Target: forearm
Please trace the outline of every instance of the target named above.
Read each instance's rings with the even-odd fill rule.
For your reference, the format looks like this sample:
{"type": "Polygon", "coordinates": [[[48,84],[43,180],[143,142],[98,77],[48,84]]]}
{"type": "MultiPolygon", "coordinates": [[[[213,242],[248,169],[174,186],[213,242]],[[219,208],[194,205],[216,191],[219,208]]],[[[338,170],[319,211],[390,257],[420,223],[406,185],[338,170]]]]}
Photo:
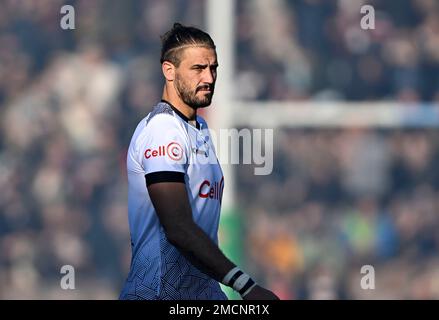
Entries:
{"type": "Polygon", "coordinates": [[[237,267],[223,254],[219,248],[210,238],[193,220],[191,209],[187,197],[187,192],[183,183],[157,183],[149,186],[148,191],[166,235],[170,243],[180,250],[181,254],[185,256],[193,265],[214,279],[222,283],[231,287],[243,296],[255,285],[253,280],[245,273],[237,267]],[[172,194],[172,199],[168,196],[172,194]]]}
{"type": "MultiPolygon", "coordinates": [[[[237,267],[222,253],[218,247],[204,232],[199,226],[194,223],[189,223],[184,226],[180,225],[171,234],[170,240],[192,264],[216,280],[228,286],[232,287],[244,297],[257,285],[252,278],[237,267]]],[[[263,290],[261,287],[259,290],[263,290]]]]}
{"type": "Polygon", "coordinates": [[[180,250],[183,255],[195,266],[214,279],[221,282],[226,274],[236,266],[223,254],[219,248],[207,235],[199,226],[194,223],[187,223],[186,225],[177,227],[167,234],[169,241],[180,250]]]}
{"type": "Polygon", "coordinates": [[[249,276],[240,270],[222,253],[218,247],[204,232],[199,226],[195,224],[179,229],[184,231],[176,235],[174,234],[171,238],[174,245],[180,249],[182,254],[195,266],[216,280],[222,283],[233,287],[244,299],[257,300],[278,300],[279,298],[270,291],[257,285],[249,276]]]}

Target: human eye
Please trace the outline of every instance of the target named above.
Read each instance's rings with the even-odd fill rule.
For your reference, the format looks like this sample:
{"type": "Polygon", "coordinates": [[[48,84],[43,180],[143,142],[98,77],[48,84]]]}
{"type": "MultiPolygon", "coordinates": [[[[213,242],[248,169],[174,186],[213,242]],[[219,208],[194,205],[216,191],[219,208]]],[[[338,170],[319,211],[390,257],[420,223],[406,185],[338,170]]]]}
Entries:
{"type": "Polygon", "coordinates": [[[200,72],[204,69],[204,66],[200,65],[195,65],[190,69],[200,72]]]}

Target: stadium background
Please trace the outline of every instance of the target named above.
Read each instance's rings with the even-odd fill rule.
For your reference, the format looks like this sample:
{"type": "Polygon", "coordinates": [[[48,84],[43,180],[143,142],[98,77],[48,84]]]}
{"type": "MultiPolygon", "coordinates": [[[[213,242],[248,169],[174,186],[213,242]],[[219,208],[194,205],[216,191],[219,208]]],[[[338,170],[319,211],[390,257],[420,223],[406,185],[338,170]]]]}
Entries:
{"type": "MultiPolygon", "coordinates": [[[[274,167],[271,176],[255,176],[250,165],[233,166],[230,170],[233,194],[232,207],[222,225],[221,240],[226,250],[259,282],[271,288],[284,299],[439,299],[439,169],[439,118],[436,104],[439,100],[439,3],[434,0],[293,0],[241,0],[234,5],[233,36],[232,101],[225,108],[238,127],[260,128],[272,118],[281,119],[274,125],[274,167]],[[376,11],[376,30],[360,30],[360,5],[372,4],[376,11]],[[376,290],[362,290],[360,286],[360,267],[365,264],[375,266],[376,290]]],[[[130,257],[126,207],[125,153],[134,127],[160,97],[163,83],[159,63],[159,37],[176,21],[208,29],[207,0],[152,1],[82,0],[75,1],[47,0],[2,0],[0,20],[0,299],[116,299],[127,273],[130,257]],[[60,289],[60,267],[68,264],[75,267],[76,289],[71,291],[60,289]],[[66,3],[75,7],[76,30],[60,29],[60,9],[66,3]]],[[[219,77],[227,66],[220,56],[219,77]]],[[[214,108],[224,101],[218,95],[214,108]]],[[[215,116],[207,115],[212,123],[216,121],[215,116]]]]}

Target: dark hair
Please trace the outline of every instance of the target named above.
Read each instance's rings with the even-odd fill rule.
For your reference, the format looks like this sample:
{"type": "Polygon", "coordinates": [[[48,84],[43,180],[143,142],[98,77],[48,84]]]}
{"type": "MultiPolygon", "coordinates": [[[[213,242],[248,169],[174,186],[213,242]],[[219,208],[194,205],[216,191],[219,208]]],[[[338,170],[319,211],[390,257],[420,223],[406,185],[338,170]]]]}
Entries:
{"type": "Polygon", "coordinates": [[[160,62],[168,61],[172,63],[178,67],[181,61],[181,53],[182,49],[188,46],[203,46],[214,49],[216,48],[214,43],[211,37],[205,32],[197,28],[184,26],[179,23],[174,23],[172,29],[165,33],[161,38],[162,42],[161,57],[160,62]]]}

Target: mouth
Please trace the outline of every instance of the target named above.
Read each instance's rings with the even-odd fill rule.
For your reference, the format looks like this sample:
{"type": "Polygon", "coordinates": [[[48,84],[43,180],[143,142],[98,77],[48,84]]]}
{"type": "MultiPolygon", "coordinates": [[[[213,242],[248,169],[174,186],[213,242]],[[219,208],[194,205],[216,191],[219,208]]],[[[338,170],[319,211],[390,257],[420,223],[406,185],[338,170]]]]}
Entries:
{"type": "Polygon", "coordinates": [[[201,86],[203,87],[199,87],[197,90],[197,92],[203,92],[210,93],[212,92],[212,88],[209,86],[201,86]]]}

